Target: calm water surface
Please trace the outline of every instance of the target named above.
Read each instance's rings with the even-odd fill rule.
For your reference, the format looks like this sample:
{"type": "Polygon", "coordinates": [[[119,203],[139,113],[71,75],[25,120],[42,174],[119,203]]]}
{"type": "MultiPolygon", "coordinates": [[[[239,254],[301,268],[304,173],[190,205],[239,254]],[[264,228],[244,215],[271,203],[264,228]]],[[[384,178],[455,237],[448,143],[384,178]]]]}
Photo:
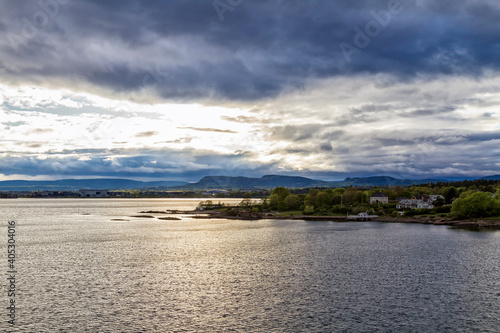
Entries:
{"type": "MultiPolygon", "coordinates": [[[[5,277],[7,269],[7,220],[16,219],[17,261],[16,325],[13,332],[492,332],[500,332],[500,232],[479,233],[453,230],[447,227],[404,224],[309,222],[263,220],[258,221],[196,220],[167,221],[129,217],[143,210],[193,209],[200,200],[170,199],[17,199],[0,201],[2,224],[1,240],[5,277]]],[[[0,332],[12,328],[7,323],[7,284],[3,282],[1,291],[0,332]]]]}

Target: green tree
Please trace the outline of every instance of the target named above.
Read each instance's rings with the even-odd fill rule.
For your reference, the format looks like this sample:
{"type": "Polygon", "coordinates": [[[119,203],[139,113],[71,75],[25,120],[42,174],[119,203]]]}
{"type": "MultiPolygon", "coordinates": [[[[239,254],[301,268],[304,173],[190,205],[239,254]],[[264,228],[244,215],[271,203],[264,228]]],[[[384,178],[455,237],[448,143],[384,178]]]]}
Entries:
{"type": "Polygon", "coordinates": [[[278,194],[271,194],[271,196],[269,198],[269,204],[272,208],[276,208],[278,205],[280,201],[280,198],[278,194]]]}
{"type": "Polygon", "coordinates": [[[283,211],[287,210],[287,206],[285,202],[284,201],[280,201],[277,206],[277,208],[279,211],[283,211]]]}
{"type": "Polygon", "coordinates": [[[269,206],[269,202],[268,198],[264,197],[265,198],[261,198],[261,203],[262,209],[267,209],[269,206]]]}
{"type": "Polygon", "coordinates": [[[316,198],[317,206],[318,208],[323,209],[327,209],[331,206],[332,200],[332,199],[328,192],[324,191],[320,191],[322,192],[319,192],[316,198]]]}
{"type": "Polygon", "coordinates": [[[317,202],[317,198],[319,191],[320,190],[314,189],[310,189],[304,200],[304,204],[307,206],[318,206],[317,202]]]}
{"type": "Polygon", "coordinates": [[[341,195],[334,195],[332,198],[332,205],[339,205],[343,202],[342,201],[341,195]]]}
{"type": "Polygon", "coordinates": [[[496,190],[494,186],[492,185],[487,185],[482,187],[482,191],[487,192],[495,193],[495,189],[496,190]]]}
{"type": "Polygon", "coordinates": [[[240,202],[239,206],[247,208],[251,206],[253,205],[251,204],[253,204],[251,199],[250,198],[246,198],[244,199],[240,202]]]}
{"type": "Polygon", "coordinates": [[[411,198],[412,196],[411,192],[406,190],[402,192],[401,193],[401,197],[407,198],[411,198]]]}
{"type": "Polygon", "coordinates": [[[283,201],[290,193],[291,192],[287,189],[283,187],[276,187],[272,192],[271,196],[272,195],[276,194],[279,198],[280,201],[283,201]]]}
{"type": "Polygon", "coordinates": [[[206,200],[208,201],[201,201],[198,205],[198,207],[202,207],[201,208],[210,210],[213,209],[213,202],[210,200],[206,200]]]}
{"type": "Polygon", "coordinates": [[[313,214],[314,212],[314,206],[307,205],[306,207],[305,205],[304,212],[302,213],[307,214],[313,214]]]}
{"type": "Polygon", "coordinates": [[[337,188],[332,191],[332,195],[339,195],[339,196],[343,194],[345,191],[345,189],[343,188],[337,188]]]}
{"type": "Polygon", "coordinates": [[[284,202],[288,210],[294,210],[299,209],[302,203],[302,201],[298,195],[294,194],[290,194],[285,198],[284,202]]]}
{"type": "Polygon", "coordinates": [[[343,195],[343,204],[347,206],[355,204],[360,203],[363,201],[366,202],[366,199],[364,193],[355,188],[347,188],[343,195]]]}
{"type": "Polygon", "coordinates": [[[450,204],[452,203],[454,199],[459,197],[459,193],[457,189],[454,187],[446,187],[442,192],[443,197],[445,198],[445,202],[446,204],[450,204]]]}
{"type": "Polygon", "coordinates": [[[487,192],[482,192],[468,191],[461,194],[459,198],[454,201],[452,205],[451,212],[456,218],[476,218],[494,216],[500,213],[500,203],[495,199],[491,193],[487,192]]]}
{"type": "Polygon", "coordinates": [[[446,203],[445,199],[444,199],[440,197],[438,197],[433,204],[436,207],[442,207],[446,203]]]}

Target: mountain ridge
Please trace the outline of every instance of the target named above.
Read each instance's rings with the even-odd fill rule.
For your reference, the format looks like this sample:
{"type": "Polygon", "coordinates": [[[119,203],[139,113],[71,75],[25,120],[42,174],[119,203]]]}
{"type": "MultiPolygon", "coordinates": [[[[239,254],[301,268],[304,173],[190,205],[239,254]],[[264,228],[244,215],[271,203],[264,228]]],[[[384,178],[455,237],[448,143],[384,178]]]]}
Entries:
{"type": "MultiPolygon", "coordinates": [[[[154,181],[146,182],[127,179],[106,178],[102,179],[68,179],[48,181],[14,180],[0,181],[0,191],[77,191],[81,189],[99,189],[118,190],[122,189],[189,190],[222,189],[268,189],[280,186],[291,188],[324,187],[347,187],[352,186],[359,187],[368,186],[372,187],[379,186],[407,186],[441,182],[451,182],[455,180],[447,179],[400,179],[389,176],[348,177],[341,181],[327,181],[299,176],[265,175],[259,178],[239,176],[204,176],[197,182],[190,183],[179,181],[154,181]]],[[[500,175],[494,175],[475,179],[490,180],[500,180],[500,175]]]]}
{"type": "Polygon", "coordinates": [[[0,191],[77,191],[81,189],[108,189],[112,190],[121,189],[138,189],[163,186],[170,187],[181,186],[187,184],[187,182],[173,181],[161,181],[145,182],[126,179],[105,178],[103,179],[68,179],[49,181],[14,180],[0,181],[0,191]]]}
{"type": "Polygon", "coordinates": [[[480,178],[483,180],[500,180],[500,175],[492,175],[490,176],[480,178]]]}
{"type": "Polygon", "coordinates": [[[279,186],[291,188],[320,187],[338,187],[361,186],[408,186],[436,182],[447,181],[440,179],[423,179],[419,180],[399,179],[388,176],[358,177],[349,177],[342,181],[328,181],[312,179],[304,177],[296,176],[266,175],[260,178],[244,177],[216,176],[205,176],[196,183],[192,183],[178,187],[181,188],[196,190],[205,189],[265,189],[279,187],[279,186]]]}

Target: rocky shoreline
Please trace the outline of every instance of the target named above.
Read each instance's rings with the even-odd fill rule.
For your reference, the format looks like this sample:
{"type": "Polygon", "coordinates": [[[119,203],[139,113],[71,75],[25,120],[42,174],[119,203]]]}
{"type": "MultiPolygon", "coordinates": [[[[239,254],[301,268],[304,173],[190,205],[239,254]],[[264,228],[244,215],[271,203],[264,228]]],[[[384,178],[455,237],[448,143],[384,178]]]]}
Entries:
{"type": "MultiPolygon", "coordinates": [[[[219,219],[242,220],[259,220],[264,219],[287,220],[316,221],[345,222],[356,222],[351,220],[347,220],[347,216],[317,216],[305,215],[281,216],[274,213],[270,213],[254,212],[246,210],[242,210],[236,211],[234,215],[229,214],[225,211],[216,210],[198,211],[199,210],[187,211],[174,210],[168,211],[165,214],[186,215],[194,219],[219,219]]],[[[471,229],[500,229],[500,220],[487,220],[465,221],[454,220],[447,218],[443,218],[436,220],[425,218],[405,218],[383,217],[371,219],[373,221],[388,223],[408,223],[434,225],[445,225],[458,228],[471,229]]],[[[162,218],[166,220],[168,218],[162,218]]]]}

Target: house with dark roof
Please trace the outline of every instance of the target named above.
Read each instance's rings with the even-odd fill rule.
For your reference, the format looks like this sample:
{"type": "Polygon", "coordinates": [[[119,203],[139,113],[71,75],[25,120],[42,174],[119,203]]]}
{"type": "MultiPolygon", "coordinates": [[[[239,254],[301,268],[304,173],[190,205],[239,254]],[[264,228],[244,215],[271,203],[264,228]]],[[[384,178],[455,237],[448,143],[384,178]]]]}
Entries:
{"type": "Polygon", "coordinates": [[[370,197],[370,204],[380,203],[385,204],[389,203],[388,202],[388,196],[386,195],[382,192],[378,192],[376,193],[370,197]]]}

